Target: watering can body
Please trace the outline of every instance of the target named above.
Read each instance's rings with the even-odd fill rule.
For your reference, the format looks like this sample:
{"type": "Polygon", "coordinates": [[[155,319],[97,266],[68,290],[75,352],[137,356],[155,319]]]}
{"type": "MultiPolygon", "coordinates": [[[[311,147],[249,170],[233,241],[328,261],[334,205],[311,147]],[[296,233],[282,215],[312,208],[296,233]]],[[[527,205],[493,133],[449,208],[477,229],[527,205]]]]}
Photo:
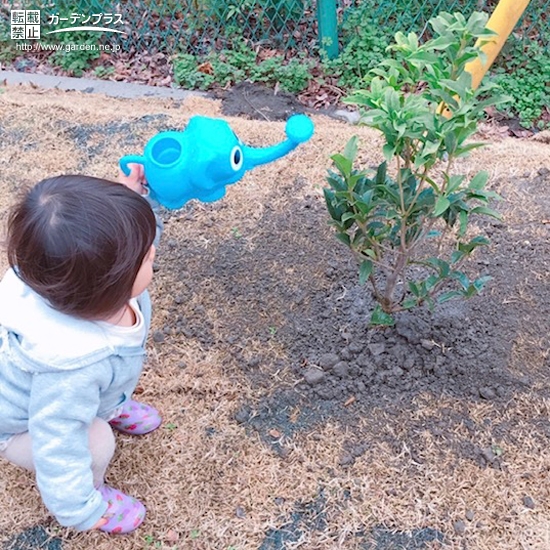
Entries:
{"type": "Polygon", "coordinates": [[[121,170],[128,175],[130,171],[127,164],[138,163],[143,165],[151,196],[164,206],[171,209],[180,208],[191,199],[197,199],[208,203],[222,198],[226,192],[226,186],[240,180],[245,172],[259,165],[271,162],[283,156],[310,138],[313,133],[313,123],[306,115],[294,115],[288,119],[285,129],[288,139],[270,147],[262,148],[249,147],[240,141],[225,120],[200,116],[192,117],[184,131],[166,131],[153,136],[146,145],[143,155],[126,155],[120,161],[121,170]]]}

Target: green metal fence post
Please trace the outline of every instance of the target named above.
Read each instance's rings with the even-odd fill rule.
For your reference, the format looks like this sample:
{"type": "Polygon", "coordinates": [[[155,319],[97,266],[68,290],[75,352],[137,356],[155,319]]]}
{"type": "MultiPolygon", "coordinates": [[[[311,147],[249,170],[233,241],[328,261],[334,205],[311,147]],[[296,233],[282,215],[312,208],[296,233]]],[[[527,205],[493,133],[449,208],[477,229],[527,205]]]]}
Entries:
{"type": "Polygon", "coordinates": [[[337,12],[336,0],[317,0],[318,31],[320,48],[325,52],[329,59],[333,59],[338,56],[337,12]]]}

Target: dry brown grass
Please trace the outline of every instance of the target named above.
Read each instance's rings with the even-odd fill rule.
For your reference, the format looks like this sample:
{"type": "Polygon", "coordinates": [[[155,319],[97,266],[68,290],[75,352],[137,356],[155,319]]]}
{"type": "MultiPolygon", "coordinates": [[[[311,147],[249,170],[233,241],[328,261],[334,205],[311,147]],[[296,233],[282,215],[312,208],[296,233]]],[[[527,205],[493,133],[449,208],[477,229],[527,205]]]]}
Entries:
{"type": "MultiPolygon", "coordinates": [[[[502,422],[514,420],[513,440],[503,449],[501,469],[483,468],[461,456],[456,447],[427,431],[418,430],[423,456],[412,455],[405,444],[398,450],[383,439],[369,438],[367,452],[348,469],[339,466],[341,447],[347,435],[340,425],[330,423],[284,441],[291,453],[284,460],[254,433],[248,433],[232,419],[237,402],[257,398],[258,392],[237,369],[227,369],[223,350],[207,349],[183,338],[175,345],[153,349],[141,382],[142,399],[158,405],[165,419],[164,427],[143,439],[118,435],[119,446],[108,477],[113,484],[143,500],[149,509],[146,522],[134,535],[115,538],[99,533],[78,533],[56,527],[38,497],[31,476],[3,462],[0,480],[0,534],[7,538],[34,524],[49,525],[51,533],[63,537],[63,550],[166,548],[218,550],[258,550],[269,529],[284,526],[296,503],[316,501],[322,488],[326,529],[303,529],[302,538],[286,548],[319,549],[357,549],[364,540],[355,534],[381,524],[404,531],[430,526],[447,534],[448,548],[484,550],[550,549],[550,441],[531,434],[529,417],[550,414],[550,402],[522,395],[498,411],[493,404],[466,403],[450,398],[419,395],[411,411],[375,411],[361,421],[365,434],[387,431],[397,442],[410,422],[418,426],[428,419],[444,419],[448,411],[466,409],[481,427],[485,418],[497,418],[502,422]],[[468,510],[474,514],[463,535],[454,535],[453,522],[463,519],[468,510]],[[525,495],[531,496],[537,507],[528,510],[522,502],[525,495]]],[[[220,104],[197,97],[179,106],[165,100],[116,100],[83,94],[13,88],[0,95],[2,142],[0,146],[0,211],[5,215],[17,189],[51,175],[79,171],[92,175],[114,178],[120,155],[139,152],[127,146],[122,131],[95,139],[113,141],[101,155],[82,165],[81,151],[58,123],[64,121],[71,126],[132,121],[146,114],[165,114],[170,125],[183,127],[192,114],[219,116],[220,104]]],[[[296,152],[270,165],[255,170],[230,189],[226,198],[213,206],[195,205],[196,223],[187,223],[175,213],[163,239],[195,239],[208,255],[212,241],[236,228],[249,234],[267,206],[284,212],[288,199],[272,191],[301,177],[305,192],[319,198],[330,155],[341,149],[352,134],[360,134],[366,163],[379,162],[379,136],[365,128],[354,128],[326,117],[315,116],[316,136],[296,152]]],[[[505,139],[476,152],[463,163],[463,172],[489,170],[493,187],[505,196],[504,214],[518,243],[541,231],[542,214],[537,197],[527,195],[516,183],[520,175],[533,174],[542,166],[550,167],[550,148],[546,143],[505,139]]],[[[283,123],[227,119],[243,141],[260,146],[278,142],[283,136],[283,123]]],[[[152,292],[156,308],[153,331],[163,327],[172,298],[172,280],[163,276],[154,282],[152,292]]],[[[541,343],[527,326],[514,348],[518,370],[526,359],[542,367],[541,343]]],[[[480,446],[498,445],[487,428],[480,446]]],[[[150,135],[137,131],[136,137],[145,144],[150,135]]],[[[463,427],[457,426],[456,441],[460,441],[463,427]]],[[[547,272],[530,275],[547,278],[547,272]]],[[[216,285],[215,279],[201,284],[216,285]]],[[[0,268],[7,268],[3,256],[0,268]]]]}

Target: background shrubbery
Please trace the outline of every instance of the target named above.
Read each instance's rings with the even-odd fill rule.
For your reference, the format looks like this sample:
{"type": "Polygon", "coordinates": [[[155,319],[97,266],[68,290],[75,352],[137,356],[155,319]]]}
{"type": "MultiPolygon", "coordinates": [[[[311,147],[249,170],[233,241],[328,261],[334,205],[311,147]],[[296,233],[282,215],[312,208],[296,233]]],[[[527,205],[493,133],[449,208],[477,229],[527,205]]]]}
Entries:
{"type": "MultiPolygon", "coordinates": [[[[438,13],[457,9],[454,0],[387,0],[373,6],[371,2],[344,0],[338,2],[338,20],[339,56],[329,60],[318,50],[317,7],[311,0],[241,0],[197,2],[193,0],[143,0],[134,4],[124,4],[125,36],[101,36],[99,40],[116,40],[121,47],[121,54],[102,56],[93,51],[43,52],[36,63],[27,63],[30,54],[16,51],[9,35],[9,2],[0,8],[0,63],[14,66],[18,70],[39,70],[45,58],[48,64],[69,75],[144,81],[143,75],[148,74],[147,83],[165,85],[169,83],[190,89],[210,90],[227,87],[246,80],[304,95],[306,101],[320,89],[329,97],[324,104],[337,102],[339,98],[365,86],[364,78],[384,57],[396,31],[417,33],[422,41],[430,38],[429,19],[438,13]]],[[[544,129],[550,126],[550,26],[542,15],[550,11],[550,0],[533,0],[524,16],[509,39],[487,78],[495,80],[513,100],[507,108],[500,111],[502,117],[514,117],[527,129],[544,129]]],[[[42,9],[45,13],[71,14],[109,11],[107,5],[98,6],[96,0],[54,0],[42,9]]],[[[492,11],[498,2],[494,0],[469,0],[461,4],[461,12],[469,14],[474,10],[492,11]]],[[[71,34],[47,40],[98,40],[97,33],[78,35],[71,34]]],[[[111,11],[121,11],[115,5],[111,11]]]]}

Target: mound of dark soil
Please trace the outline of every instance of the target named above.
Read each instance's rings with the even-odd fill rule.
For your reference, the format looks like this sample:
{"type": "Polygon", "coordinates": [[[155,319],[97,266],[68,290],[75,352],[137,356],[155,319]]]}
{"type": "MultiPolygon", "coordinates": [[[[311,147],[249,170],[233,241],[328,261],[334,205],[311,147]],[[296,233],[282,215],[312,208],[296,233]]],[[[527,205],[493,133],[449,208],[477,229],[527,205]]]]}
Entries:
{"type": "MultiPolygon", "coordinates": [[[[380,329],[368,328],[369,313],[375,305],[368,288],[358,284],[358,270],[347,249],[334,238],[323,202],[318,197],[306,196],[305,200],[294,202],[282,213],[267,206],[252,235],[237,235],[219,242],[208,256],[189,240],[161,255],[161,270],[178,270],[183,282],[172,310],[186,336],[199,339],[203,347],[227,350],[229,367],[244,371],[256,387],[266,389],[259,403],[245,403],[236,413],[236,421],[249,424],[264,434],[275,424],[288,433],[308,427],[325,418],[339,419],[347,426],[353,425],[353,418],[366,417],[373,407],[402,407],[423,393],[499,403],[504,407],[514,394],[532,388],[533,369],[514,360],[513,347],[524,324],[533,322],[533,300],[520,299],[521,288],[529,271],[545,272],[547,243],[544,239],[518,247],[515,229],[496,221],[485,228],[493,245],[476,256],[469,266],[475,274],[494,276],[484,294],[468,301],[448,302],[434,310],[421,309],[399,314],[395,327],[380,329]],[[181,305],[200,295],[202,306],[182,312],[181,305]],[[290,410],[299,405],[302,411],[299,421],[289,422],[290,410]],[[200,280],[216,280],[206,293],[200,289],[200,280]],[[284,382],[273,383],[273,372],[284,382]],[[211,318],[221,319],[214,329],[211,318]]],[[[550,288],[542,281],[531,283],[530,293],[538,302],[536,333],[545,338],[550,328],[550,288]]],[[[279,187],[276,192],[295,194],[301,183],[279,187]]],[[[536,190],[544,181],[522,182],[536,190]]],[[[442,430],[434,424],[430,429],[442,430]]]]}

